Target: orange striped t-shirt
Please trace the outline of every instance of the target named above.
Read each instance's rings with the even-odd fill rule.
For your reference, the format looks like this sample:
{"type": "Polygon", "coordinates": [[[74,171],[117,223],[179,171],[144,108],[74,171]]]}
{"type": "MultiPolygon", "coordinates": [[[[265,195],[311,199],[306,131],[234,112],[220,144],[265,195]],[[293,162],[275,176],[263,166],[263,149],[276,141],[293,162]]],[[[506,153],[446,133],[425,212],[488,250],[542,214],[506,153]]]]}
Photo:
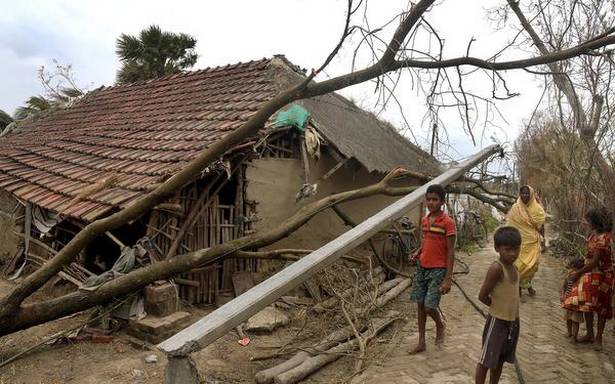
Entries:
{"type": "Polygon", "coordinates": [[[421,224],[422,236],[422,249],[419,258],[421,267],[426,268],[447,268],[447,237],[452,236],[456,234],[455,221],[443,212],[440,212],[430,226],[430,219],[431,213],[422,218],[421,224]]]}

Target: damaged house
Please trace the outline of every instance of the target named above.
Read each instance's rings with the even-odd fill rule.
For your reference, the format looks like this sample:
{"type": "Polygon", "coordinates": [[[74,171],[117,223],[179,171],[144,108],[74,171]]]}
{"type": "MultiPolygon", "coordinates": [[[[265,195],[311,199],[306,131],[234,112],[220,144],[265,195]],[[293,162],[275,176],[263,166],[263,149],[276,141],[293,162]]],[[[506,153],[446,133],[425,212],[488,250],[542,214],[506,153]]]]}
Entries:
{"type": "MultiPolygon", "coordinates": [[[[135,202],[179,170],[203,149],[236,129],[279,91],[303,78],[303,72],[282,57],[261,60],[173,75],[150,81],[95,89],[70,106],[21,125],[18,130],[0,139],[0,201],[2,233],[0,252],[5,276],[16,277],[38,267],[57,252],[86,224],[109,215],[135,202]]],[[[335,93],[293,103],[272,119],[259,135],[230,150],[172,198],[133,222],[93,241],[80,255],[80,259],[64,269],[59,277],[78,286],[112,267],[124,248],[138,243],[146,253],[136,252],[136,263],[148,263],[217,244],[275,226],[308,202],[334,193],[363,187],[379,181],[387,172],[399,166],[415,172],[434,175],[441,171],[436,160],[397,133],[395,129],[335,93]]],[[[192,304],[212,303],[233,291],[233,273],[259,270],[264,261],[244,258],[229,258],[182,275],[177,280],[180,297],[192,304]]],[[[328,209],[278,244],[274,248],[315,249],[348,229],[335,214],[328,209]]],[[[355,220],[362,220],[390,203],[391,197],[375,196],[342,205],[355,220]]],[[[416,222],[420,215],[418,211],[407,213],[416,222]]]]}

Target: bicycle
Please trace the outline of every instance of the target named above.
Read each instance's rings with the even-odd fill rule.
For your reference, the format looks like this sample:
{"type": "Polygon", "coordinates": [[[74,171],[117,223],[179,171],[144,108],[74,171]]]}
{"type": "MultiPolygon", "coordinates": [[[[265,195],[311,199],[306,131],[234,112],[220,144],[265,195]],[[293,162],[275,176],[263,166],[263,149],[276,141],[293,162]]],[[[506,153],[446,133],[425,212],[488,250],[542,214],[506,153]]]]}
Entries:
{"type": "Polygon", "coordinates": [[[411,266],[408,256],[417,249],[419,245],[419,241],[416,227],[409,218],[404,217],[399,220],[398,224],[394,224],[393,229],[386,234],[386,238],[382,245],[382,257],[385,258],[396,261],[397,267],[400,270],[404,270],[406,266],[411,266]]]}
{"type": "Polygon", "coordinates": [[[482,248],[487,244],[488,236],[488,232],[485,223],[485,221],[477,211],[464,210],[455,214],[456,222],[458,226],[457,231],[457,248],[463,248],[471,244],[475,244],[482,248]]]}

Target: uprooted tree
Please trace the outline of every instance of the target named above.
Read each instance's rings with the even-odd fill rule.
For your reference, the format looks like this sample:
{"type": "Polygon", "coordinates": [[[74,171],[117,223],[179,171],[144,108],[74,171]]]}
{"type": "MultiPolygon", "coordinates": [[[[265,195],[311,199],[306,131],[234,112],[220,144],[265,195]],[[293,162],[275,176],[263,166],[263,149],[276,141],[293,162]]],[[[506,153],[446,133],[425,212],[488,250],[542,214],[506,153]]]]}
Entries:
{"type": "MultiPolygon", "coordinates": [[[[545,52],[539,56],[507,61],[498,61],[498,55],[488,58],[466,56],[446,59],[442,57],[442,40],[426,19],[430,7],[444,5],[433,5],[436,0],[421,0],[399,16],[400,22],[388,42],[379,47],[371,45],[376,58],[370,65],[330,79],[317,82],[313,80],[327,66],[352,33],[363,33],[364,37],[361,41],[382,41],[375,30],[367,31],[361,26],[352,26],[353,15],[358,9],[348,0],[347,16],[341,39],[321,67],[311,72],[305,79],[266,102],[239,128],[204,150],[184,168],[150,193],[127,208],[105,218],[92,222],[76,235],[62,250],[35,272],[28,276],[0,301],[0,336],[95,306],[139,289],[153,281],[169,277],[233,254],[246,248],[255,248],[272,243],[286,235],[321,210],[346,200],[377,193],[407,193],[411,188],[394,188],[389,185],[390,178],[399,175],[395,172],[376,185],[357,191],[351,191],[332,196],[303,208],[279,227],[266,232],[240,238],[208,249],[196,251],[144,267],[104,284],[94,292],[79,291],[44,302],[23,304],[25,300],[76,258],[80,250],[98,236],[138,218],[152,208],[164,201],[185,185],[195,179],[205,167],[218,159],[234,146],[257,134],[271,116],[287,104],[296,100],[318,96],[373,79],[383,79],[389,73],[402,70],[433,73],[434,90],[446,83],[457,99],[467,107],[467,96],[463,83],[462,66],[479,70],[493,80],[493,96],[499,87],[506,87],[500,72],[558,63],[578,56],[594,55],[615,42],[615,35],[608,33],[590,37],[573,45],[545,52]],[[430,38],[436,37],[439,42],[440,52],[421,51],[412,44],[419,37],[418,30],[431,31],[430,38]],[[450,81],[448,71],[459,78],[457,82],[450,81]]],[[[467,131],[471,134],[470,114],[468,108],[461,108],[467,131]]],[[[518,4],[509,0],[509,5],[514,9],[518,4]]],[[[440,89],[439,95],[447,94],[440,89]]],[[[435,92],[427,96],[434,98],[435,92]]]]}

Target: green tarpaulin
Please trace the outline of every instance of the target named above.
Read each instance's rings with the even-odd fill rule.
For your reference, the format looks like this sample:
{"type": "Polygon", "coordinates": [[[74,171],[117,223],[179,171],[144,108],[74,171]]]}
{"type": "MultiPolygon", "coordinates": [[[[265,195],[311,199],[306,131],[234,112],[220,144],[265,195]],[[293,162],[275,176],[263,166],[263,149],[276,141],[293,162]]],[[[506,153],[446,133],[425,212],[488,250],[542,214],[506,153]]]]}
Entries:
{"type": "Polygon", "coordinates": [[[309,118],[309,113],[306,109],[299,105],[293,104],[287,109],[278,113],[276,117],[275,123],[275,127],[293,126],[303,131],[307,122],[309,118]]]}

